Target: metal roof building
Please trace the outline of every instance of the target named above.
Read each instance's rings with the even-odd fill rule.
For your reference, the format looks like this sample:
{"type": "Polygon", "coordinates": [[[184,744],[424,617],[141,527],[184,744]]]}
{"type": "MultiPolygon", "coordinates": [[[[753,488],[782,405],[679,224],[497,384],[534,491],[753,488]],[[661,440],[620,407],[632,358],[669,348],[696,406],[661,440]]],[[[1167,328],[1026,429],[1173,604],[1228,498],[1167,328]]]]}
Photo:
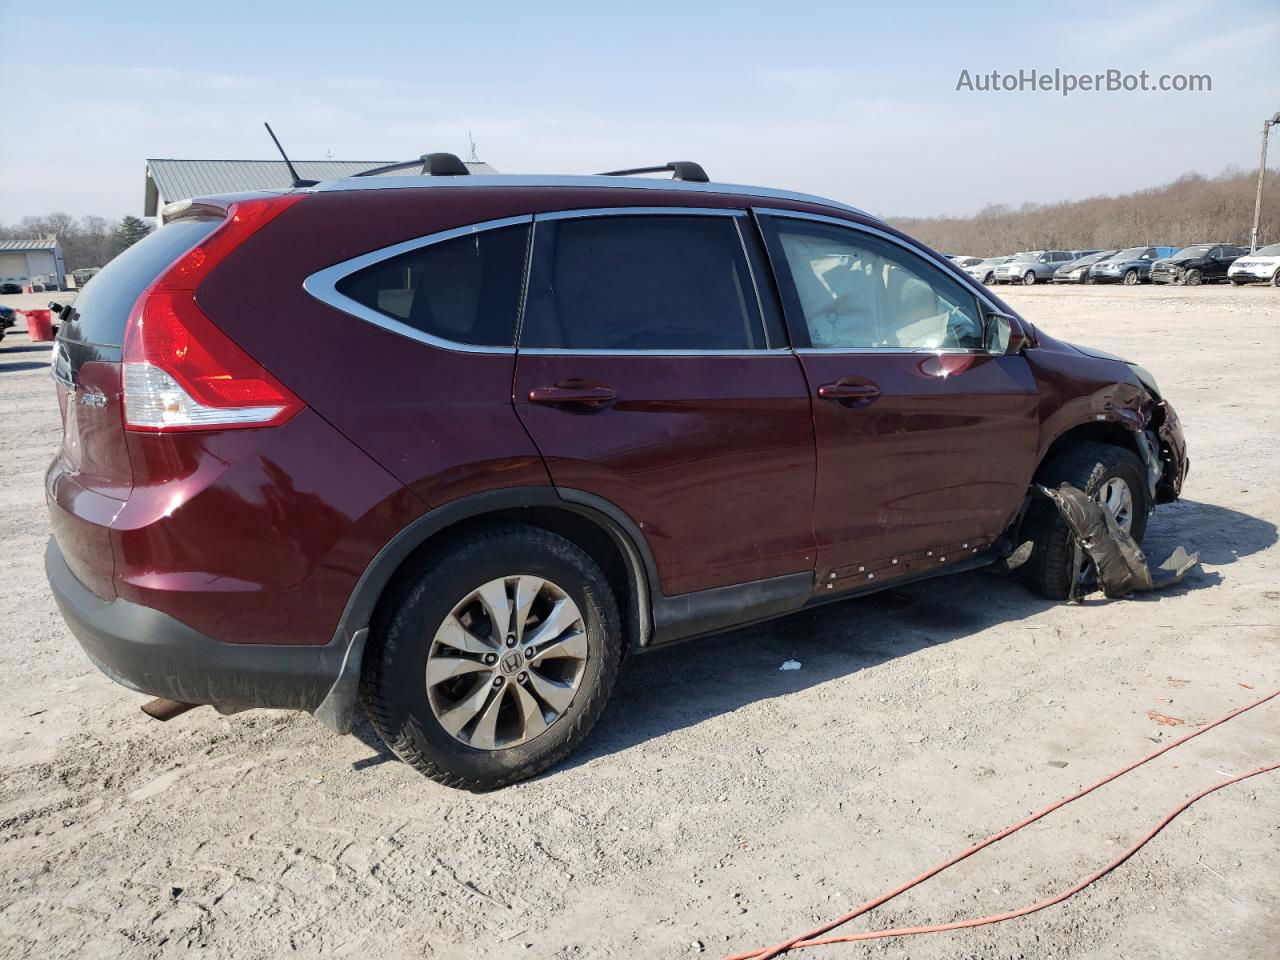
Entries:
{"type": "MultiPolygon", "coordinates": [[[[292,181],[284,162],[279,160],[211,160],[147,159],[144,216],[155,216],[166,203],[205,195],[289,188],[292,181]]],[[[339,179],[396,161],[376,161],[296,160],[293,164],[301,178],[323,181],[339,179]]],[[[497,174],[496,170],[484,162],[470,161],[465,164],[473,174],[497,174]]],[[[406,171],[400,170],[388,175],[404,176],[406,171]]]]}
{"type": "Polygon", "coordinates": [[[37,283],[61,289],[65,287],[65,265],[62,251],[56,237],[22,240],[0,240],[0,282],[18,283],[25,288],[37,283]]]}

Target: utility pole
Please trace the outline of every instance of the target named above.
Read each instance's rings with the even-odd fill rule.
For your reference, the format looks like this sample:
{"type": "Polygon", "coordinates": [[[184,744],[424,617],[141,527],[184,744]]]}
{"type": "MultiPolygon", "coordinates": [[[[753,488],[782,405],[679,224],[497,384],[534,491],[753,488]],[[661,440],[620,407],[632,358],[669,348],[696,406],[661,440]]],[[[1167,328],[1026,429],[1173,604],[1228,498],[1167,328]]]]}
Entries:
{"type": "Polygon", "coordinates": [[[1264,121],[1262,129],[1260,164],[1255,201],[1255,209],[1251,234],[1251,253],[1257,251],[1260,221],[1266,165],[1269,129],[1274,125],[1280,125],[1280,112],[1276,112],[1271,118],[1264,121]]]}

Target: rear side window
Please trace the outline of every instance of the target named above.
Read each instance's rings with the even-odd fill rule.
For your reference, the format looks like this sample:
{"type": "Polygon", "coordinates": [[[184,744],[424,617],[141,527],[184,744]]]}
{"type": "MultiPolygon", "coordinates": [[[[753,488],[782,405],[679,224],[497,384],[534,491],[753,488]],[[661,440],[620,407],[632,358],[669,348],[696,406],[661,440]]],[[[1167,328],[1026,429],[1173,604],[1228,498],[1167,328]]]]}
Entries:
{"type": "Polygon", "coordinates": [[[164,226],[126,249],[92,278],[75,300],[73,314],[60,330],[60,335],[67,340],[121,347],[132,307],[150,283],[183,254],[213,232],[223,221],[219,219],[181,219],[164,226]]]}
{"type": "Polygon", "coordinates": [[[383,260],[337,281],[338,292],[371,309],[429,335],[457,343],[479,346],[512,347],[524,272],[528,227],[520,225],[477,232],[435,243],[383,260]]]}
{"type": "Polygon", "coordinates": [[[756,293],[733,216],[673,215],[617,215],[538,221],[520,346],[574,350],[744,350],[765,348],[756,293]]]}

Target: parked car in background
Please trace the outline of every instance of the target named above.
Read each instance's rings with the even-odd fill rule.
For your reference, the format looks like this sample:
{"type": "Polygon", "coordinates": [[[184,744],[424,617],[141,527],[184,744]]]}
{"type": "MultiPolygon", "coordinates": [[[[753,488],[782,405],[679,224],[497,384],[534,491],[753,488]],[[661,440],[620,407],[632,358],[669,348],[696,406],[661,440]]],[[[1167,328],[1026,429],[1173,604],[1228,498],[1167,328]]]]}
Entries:
{"type": "Polygon", "coordinates": [[[1143,246],[1128,248],[1106,259],[1097,262],[1090,268],[1089,281],[1096,283],[1108,283],[1115,282],[1131,285],[1149,281],[1152,264],[1157,260],[1171,256],[1178,251],[1178,247],[1166,246],[1143,246]]]}
{"type": "Polygon", "coordinates": [[[5,306],[0,306],[0,341],[3,340],[7,332],[17,321],[17,310],[13,308],[5,306]]]}
{"type": "Polygon", "coordinates": [[[1251,253],[1246,253],[1232,263],[1228,271],[1228,279],[1235,285],[1250,283],[1269,283],[1280,288],[1280,242],[1262,247],[1251,253]]]}
{"type": "Polygon", "coordinates": [[[78,289],[83,288],[95,274],[101,271],[102,267],[91,267],[87,268],[79,268],[71,272],[78,289]]]}
{"type": "Polygon", "coordinates": [[[1009,261],[1012,257],[1006,256],[999,256],[980,260],[976,263],[963,268],[966,273],[979,282],[989,285],[994,282],[994,272],[997,267],[1009,261]]]}
{"type": "Polygon", "coordinates": [[[1080,253],[1076,258],[1057,268],[1052,278],[1053,283],[1091,283],[1089,268],[1094,264],[1119,252],[1118,250],[1106,250],[1102,251],[1088,251],[1080,253]]]}
{"type": "Polygon", "coordinates": [[[1156,261],[1151,267],[1151,280],[1155,283],[1185,284],[1191,286],[1212,282],[1225,282],[1231,263],[1247,252],[1247,248],[1228,244],[1196,244],[1182,249],[1173,255],[1156,261]]]}
{"type": "Polygon", "coordinates": [[[1154,505],[1178,498],[1188,462],[1178,418],[1149,373],[1135,364],[1053,338],[922,244],[855,208],[804,194],[710,183],[695,164],[679,182],[620,176],[473,177],[452,157],[454,175],[352,178],[292,191],[198,198],[113,260],[60,315],[52,372],[65,430],[44,481],[52,530],[45,570],[62,614],[93,663],[130,689],[186,704],[300,709],[347,733],[360,699],[387,746],[413,768],[448,785],[476,790],[505,786],[559,762],[584,739],[604,708],[624,656],[922,578],[993,564],[1034,543],[1021,575],[1041,594],[1065,599],[1084,572],[1062,518],[1030,485],[1077,485],[1140,542],[1154,505]],[[300,343],[359,343],[359,350],[298,349],[300,343]]]}
{"type": "Polygon", "coordinates": [[[10,281],[0,282],[0,295],[15,294],[20,294],[24,292],[24,287],[18,283],[10,281]]]}
{"type": "Polygon", "coordinates": [[[981,262],[983,258],[972,256],[957,256],[949,258],[958,266],[963,269],[981,262]]]}
{"type": "Polygon", "coordinates": [[[994,283],[1020,283],[1026,285],[1031,285],[1039,281],[1050,280],[1058,267],[1075,258],[1070,251],[1060,250],[1039,250],[1019,253],[994,270],[994,283]]]}

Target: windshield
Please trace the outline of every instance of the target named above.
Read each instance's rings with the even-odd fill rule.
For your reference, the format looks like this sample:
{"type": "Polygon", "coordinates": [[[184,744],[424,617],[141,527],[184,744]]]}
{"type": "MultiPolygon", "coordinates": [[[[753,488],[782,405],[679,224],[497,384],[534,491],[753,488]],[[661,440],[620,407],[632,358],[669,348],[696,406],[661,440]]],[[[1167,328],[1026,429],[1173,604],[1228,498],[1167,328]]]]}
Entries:
{"type": "Polygon", "coordinates": [[[1024,253],[1021,253],[1012,258],[1012,262],[1028,262],[1037,261],[1041,254],[1038,252],[1028,252],[1024,253]]]}
{"type": "Polygon", "coordinates": [[[989,266],[1000,265],[1007,261],[1008,257],[993,257],[982,260],[980,265],[989,266]]]}
{"type": "Polygon", "coordinates": [[[1132,260],[1139,259],[1149,249],[1146,247],[1140,247],[1138,248],[1131,248],[1124,250],[1110,258],[1114,260],[1132,260]]]}
{"type": "Polygon", "coordinates": [[[1074,261],[1074,265],[1080,266],[1093,264],[1109,258],[1115,255],[1116,251],[1111,250],[1085,255],[1074,261]]]}
{"type": "Polygon", "coordinates": [[[1205,244],[1187,247],[1171,257],[1171,259],[1178,260],[1182,260],[1196,258],[1205,256],[1214,246],[1205,244]]]}
{"type": "Polygon", "coordinates": [[[1280,243],[1275,243],[1257,249],[1253,255],[1257,256],[1274,257],[1280,257],[1280,243]]]}

